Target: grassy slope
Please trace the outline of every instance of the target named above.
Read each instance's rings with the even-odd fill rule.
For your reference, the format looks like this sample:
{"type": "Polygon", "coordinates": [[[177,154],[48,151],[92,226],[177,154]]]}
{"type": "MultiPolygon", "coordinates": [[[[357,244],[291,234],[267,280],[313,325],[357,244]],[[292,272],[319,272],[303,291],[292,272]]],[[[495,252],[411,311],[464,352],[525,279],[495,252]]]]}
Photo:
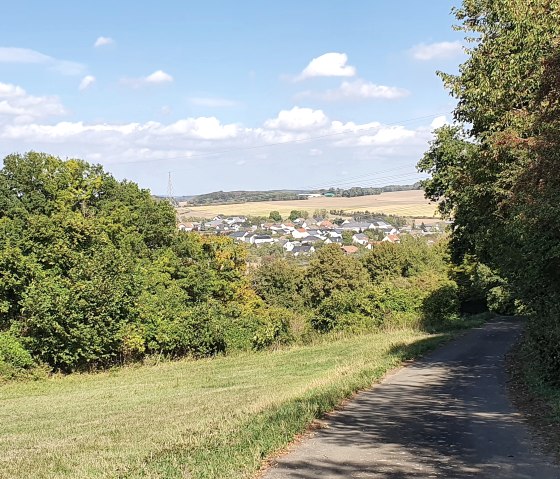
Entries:
{"type": "Polygon", "coordinates": [[[317,209],[331,209],[351,211],[362,211],[366,210],[406,216],[433,216],[437,207],[424,198],[424,192],[419,190],[392,192],[352,198],[328,198],[324,197],[301,200],[265,202],[252,202],[235,204],[188,207],[179,207],[179,214],[184,217],[193,216],[210,218],[218,214],[235,215],[247,215],[268,216],[270,212],[274,210],[279,211],[283,218],[289,216],[291,210],[306,210],[311,214],[317,209]]]}
{"type": "Polygon", "coordinates": [[[0,387],[0,478],[32,477],[36,478],[65,477],[80,478],[109,477],[222,478],[251,477],[260,466],[264,457],[285,446],[316,417],[329,410],[358,389],[366,387],[400,362],[438,344],[445,337],[407,331],[402,331],[356,337],[323,344],[279,351],[197,361],[180,361],[151,366],[127,368],[99,374],[77,375],[35,382],[15,383],[0,387]]]}

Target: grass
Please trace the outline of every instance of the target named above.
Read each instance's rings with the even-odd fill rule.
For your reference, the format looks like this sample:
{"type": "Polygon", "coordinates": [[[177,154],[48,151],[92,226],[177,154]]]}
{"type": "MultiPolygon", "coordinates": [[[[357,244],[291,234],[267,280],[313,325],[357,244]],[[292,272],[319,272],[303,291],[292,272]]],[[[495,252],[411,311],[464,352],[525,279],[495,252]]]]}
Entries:
{"type": "Polygon", "coordinates": [[[311,346],[204,360],[168,362],[153,366],[130,367],[96,374],[73,375],[45,380],[13,383],[0,387],[0,478],[182,478],[246,478],[254,476],[266,457],[283,448],[299,433],[303,432],[315,418],[330,410],[355,391],[368,386],[404,360],[433,348],[447,337],[411,331],[395,331],[364,335],[311,346]]]}
{"type": "Polygon", "coordinates": [[[180,216],[185,218],[190,216],[210,218],[222,213],[229,216],[240,215],[268,216],[271,211],[275,210],[279,212],[283,218],[287,218],[292,210],[307,210],[311,216],[316,209],[355,211],[363,211],[367,210],[410,217],[421,216],[433,217],[437,206],[424,198],[424,192],[419,190],[393,192],[350,198],[330,198],[322,197],[303,200],[259,202],[253,202],[232,204],[189,207],[181,206],[178,212],[180,216]]]}

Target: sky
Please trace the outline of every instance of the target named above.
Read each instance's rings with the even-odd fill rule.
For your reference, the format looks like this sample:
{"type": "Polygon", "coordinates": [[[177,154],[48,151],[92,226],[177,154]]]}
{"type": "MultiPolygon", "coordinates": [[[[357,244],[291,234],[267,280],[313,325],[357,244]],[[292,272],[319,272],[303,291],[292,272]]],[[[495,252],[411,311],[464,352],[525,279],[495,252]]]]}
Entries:
{"type": "Polygon", "coordinates": [[[117,178],[131,180],[159,195],[167,193],[169,173],[176,196],[221,190],[304,189],[414,183],[419,177],[414,166],[428,146],[434,128],[451,121],[454,103],[435,71],[455,73],[465,58],[462,34],[452,29],[456,21],[451,13],[454,1],[325,0],[243,1],[98,1],[94,2],[22,0],[3,4],[0,37],[0,157],[32,150],[100,164],[117,178]]]}

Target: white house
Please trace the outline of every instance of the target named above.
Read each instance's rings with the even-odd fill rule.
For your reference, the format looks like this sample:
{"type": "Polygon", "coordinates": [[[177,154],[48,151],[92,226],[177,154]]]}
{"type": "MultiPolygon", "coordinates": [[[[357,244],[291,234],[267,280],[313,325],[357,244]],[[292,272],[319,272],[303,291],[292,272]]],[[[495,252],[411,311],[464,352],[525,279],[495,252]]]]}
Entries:
{"type": "Polygon", "coordinates": [[[360,233],[359,234],[355,234],[352,236],[352,240],[354,244],[358,244],[364,246],[368,244],[369,240],[369,239],[366,234],[360,233]]]}
{"type": "Polygon", "coordinates": [[[295,229],[291,232],[292,236],[296,239],[301,239],[306,237],[310,235],[309,234],[305,228],[299,228],[295,229]]]}

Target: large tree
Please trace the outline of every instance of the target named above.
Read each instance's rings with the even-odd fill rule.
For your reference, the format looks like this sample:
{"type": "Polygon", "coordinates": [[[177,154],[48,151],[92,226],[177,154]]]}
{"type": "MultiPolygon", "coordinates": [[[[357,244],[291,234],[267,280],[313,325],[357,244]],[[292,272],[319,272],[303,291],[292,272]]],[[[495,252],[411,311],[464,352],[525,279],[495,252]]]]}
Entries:
{"type": "Polygon", "coordinates": [[[455,112],[458,128],[445,127],[436,132],[435,140],[419,165],[420,170],[431,173],[432,178],[425,182],[426,192],[433,199],[443,198],[442,211],[454,218],[453,241],[454,259],[459,262],[466,254],[473,255],[493,268],[509,282],[517,298],[522,301],[531,317],[530,336],[549,378],[560,383],[560,87],[560,3],[554,0],[464,0],[462,6],[454,11],[469,42],[468,58],[456,75],[440,73],[446,86],[458,101],[455,112]]]}

